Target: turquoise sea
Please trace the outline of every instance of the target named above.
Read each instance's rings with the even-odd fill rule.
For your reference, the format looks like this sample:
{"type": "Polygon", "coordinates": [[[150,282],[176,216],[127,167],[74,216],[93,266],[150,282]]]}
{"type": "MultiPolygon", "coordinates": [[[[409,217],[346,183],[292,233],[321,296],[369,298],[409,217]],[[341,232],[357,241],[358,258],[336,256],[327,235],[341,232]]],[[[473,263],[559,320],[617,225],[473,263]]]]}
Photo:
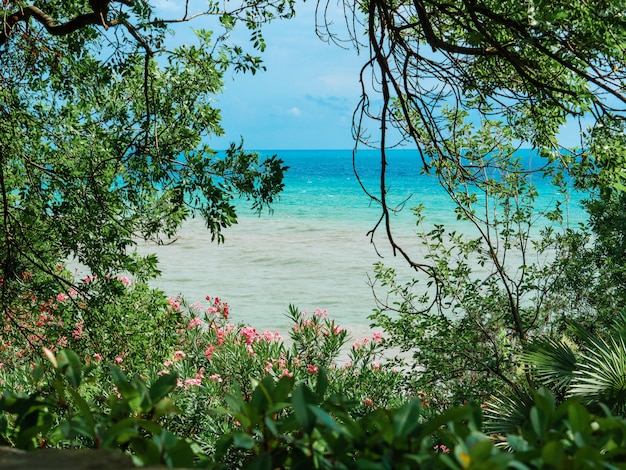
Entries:
{"type": "MultiPolygon", "coordinates": [[[[231,305],[232,321],[249,323],[259,329],[286,331],[290,325],[286,313],[290,302],[305,310],[324,309],[341,324],[354,330],[354,334],[367,330],[368,318],[376,304],[369,282],[373,272],[372,264],[380,261],[397,268],[407,279],[411,274],[404,261],[393,256],[383,230],[379,230],[372,243],[367,234],[375,225],[380,215],[380,208],[368,198],[355,177],[351,150],[295,151],[263,151],[267,155],[278,154],[290,168],[286,175],[284,192],[270,214],[255,215],[244,202],[239,209],[239,224],[225,231],[225,244],[213,244],[201,221],[196,219],[187,222],[176,242],[165,246],[141,245],[141,252],[155,252],[159,257],[162,276],[152,283],[172,297],[182,293],[189,303],[201,301],[208,295],[221,297],[231,305]]],[[[390,199],[397,203],[406,202],[405,209],[393,218],[394,232],[419,260],[419,246],[414,235],[416,227],[410,208],[421,203],[426,207],[426,223],[442,224],[460,231],[468,230],[456,220],[452,204],[433,178],[420,174],[419,156],[408,150],[390,151],[387,178],[390,199]]],[[[374,194],[379,186],[379,154],[372,150],[358,151],[356,164],[363,185],[374,194]]],[[[540,194],[536,206],[544,210],[554,204],[556,195],[547,183],[538,178],[535,182],[540,194]]],[[[578,203],[582,195],[574,194],[568,206],[569,224],[585,221],[585,215],[578,203]]]]}

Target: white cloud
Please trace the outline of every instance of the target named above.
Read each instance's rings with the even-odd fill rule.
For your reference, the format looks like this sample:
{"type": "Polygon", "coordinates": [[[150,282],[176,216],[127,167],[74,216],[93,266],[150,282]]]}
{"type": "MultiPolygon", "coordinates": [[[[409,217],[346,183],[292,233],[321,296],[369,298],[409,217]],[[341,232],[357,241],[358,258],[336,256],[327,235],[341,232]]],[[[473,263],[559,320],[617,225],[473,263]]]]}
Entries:
{"type": "Polygon", "coordinates": [[[298,117],[302,114],[301,110],[297,107],[294,107],[290,109],[289,108],[288,113],[294,116],[298,117]]]}

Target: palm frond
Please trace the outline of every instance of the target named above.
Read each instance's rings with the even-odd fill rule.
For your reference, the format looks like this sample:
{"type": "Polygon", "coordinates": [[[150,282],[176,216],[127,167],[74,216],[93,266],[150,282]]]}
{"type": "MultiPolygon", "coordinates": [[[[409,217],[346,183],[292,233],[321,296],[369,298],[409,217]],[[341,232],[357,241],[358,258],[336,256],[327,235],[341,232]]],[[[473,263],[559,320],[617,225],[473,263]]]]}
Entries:
{"type": "Polygon", "coordinates": [[[577,357],[574,351],[565,340],[557,340],[547,337],[543,337],[535,339],[526,346],[521,358],[524,363],[528,366],[532,374],[536,380],[541,385],[551,389],[556,393],[562,393],[568,388],[577,364],[577,357]]]}
{"type": "Polygon", "coordinates": [[[622,337],[626,337],[626,311],[623,311],[616,315],[612,322],[611,327],[615,333],[622,337]]]}
{"type": "Polygon", "coordinates": [[[614,411],[621,414],[626,411],[626,344],[623,336],[618,335],[614,337],[594,339],[587,351],[581,357],[580,364],[574,373],[569,394],[571,396],[578,397],[588,403],[603,402],[614,411]]]}
{"type": "Polygon", "coordinates": [[[483,406],[484,424],[484,429],[487,434],[497,434],[504,435],[518,432],[523,423],[527,421],[531,409],[534,403],[533,391],[527,388],[523,388],[515,391],[508,390],[494,396],[483,406]]]}

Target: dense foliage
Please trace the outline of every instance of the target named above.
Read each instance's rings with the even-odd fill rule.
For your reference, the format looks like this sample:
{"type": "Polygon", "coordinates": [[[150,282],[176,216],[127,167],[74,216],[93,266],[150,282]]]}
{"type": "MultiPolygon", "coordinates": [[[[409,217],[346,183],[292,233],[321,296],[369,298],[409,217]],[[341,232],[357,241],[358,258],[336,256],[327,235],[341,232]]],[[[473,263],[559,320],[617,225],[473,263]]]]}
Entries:
{"type": "Polygon", "coordinates": [[[549,392],[542,389],[535,393],[518,431],[499,436],[500,444],[483,432],[481,410],[471,406],[455,408],[434,416],[423,413],[424,402],[412,399],[401,406],[371,409],[354,415],[355,404],[340,393],[328,393],[329,379],[322,370],[312,383],[300,382],[287,374],[277,380],[269,375],[257,383],[248,394],[235,389],[225,395],[226,406],[207,410],[209,417],[226,419],[228,424],[216,432],[216,450],[210,453],[191,438],[176,436],[162,419],[177,413],[169,396],[176,387],[177,375],[165,374],[150,384],[138,377],[129,379],[117,366],[109,368],[116,392],[102,397],[93,387],[93,368],[85,368],[73,352],[63,350],[56,356],[47,352],[53,370],[45,373],[39,365],[34,376],[51,380],[53,385],[48,391],[29,394],[5,392],[0,400],[0,438],[25,449],[45,438],[45,444],[75,445],[79,443],[95,448],[132,450],[135,462],[140,465],[165,464],[171,467],[234,468],[262,469],[281,468],[440,468],[444,469],[475,468],[597,468],[623,465],[626,450],[626,422],[605,409],[598,415],[591,414],[578,402],[570,400],[557,406],[549,392]],[[96,402],[106,402],[106,412],[96,402]]]}
{"type": "Polygon", "coordinates": [[[3,306],[14,293],[10,284],[26,272],[56,276],[55,263],[72,256],[99,277],[124,271],[145,277],[155,274],[154,259],[141,259],[131,251],[136,237],[160,242],[173,236],[186,217],[202,215],[213,237],[222,240],[221,229],[236,222],[234,199],[240,196],[251,200],[258,211],[266,207],[282,189],[283,164],[279,159],[246,152],[239,143],[219,154],[210,147],[210,137],[223,133],[214,99],[223,86],[223,75],[229,70],[257,72],[262,66],[260,58],[227,41],[227,32],[239,24],[251,30],[252,48],[264,49],[260,28],[265,21],[292,15],[291,2],[253,2],[234,5],[210,4],[196,13],[180,6],[180,17],[168,17],[148,2],[64,0],[46,3],[41,9],[26,2],[3,2],[0,12],[3,27],[0,37],[0,183],[1,213],[0,250],[3,306]],[[196,18],[215,18],[214,26],[224,32],[215,38],[209,30],[198,28],[192,33],[187,23],[196,18]],[[173,43],[173,26],[192,37],[181,46],[173,43]]]}
{"type": "MultiPolygon", "coordinates": [[[[621,7],[617,2],[497,2],[488,0],[445,2],[427,0],[412,2],[378,0],[344,5],[358,21],[349,23],[348,35],[356,47],[370,52],[361,76],[363,98],[353,126],[359,144],[381,148],[380,188],[365,188],[381,208],[381,219],[372,231],[384,230],[396,255],[403,257],[414,272],[412,281],[379,264],[375,282],[391,295],[378,297],[379,307],[372,320],[389,332],[388,344],[404,351],[398,362],[413,370],[406,387],[438,396],[441,408],[469,400],[484,401],[500,389],[523,397],[540,384],[522,357],[535,339],[579,342],[571,330],[571,320],[593,327],[596,335],[608,334],[612,319],[623,306],[621,245],[624,177],[624,49],[626,30],[621,7]],[[414,208],[421,250],[399,242],[393,215],[407,203],[394,206],[393,182],[388,182],[386,168],[392,164],[384,150],[400,144],[415,149],[416,170],[434,177],[455,204],[459,230],[431,223],[424,215],[425,200],[414,208]],[[588,229],[569,224],[568,213],[572,191],[587,191],[590,222],[588,229]],[[554,203],[549,207],[537,207],[538,191],[548,192],[554,203]],[[368,127],[382,132],[370,134],[368,127]]],[[[331,41],[343,37],[329,16],[320,26],[331,41]]],[[[626,352],[618,340],[613,351],[621,359],[626,352]]]]}
{"type": "Polygon", "coordinates": [[[115,285],[116,289],[108,294],[112,301],[102,307],[100,317],[84,321],[91,295],[77,291],[67,294],[60,292],[48,299],[37,299],[28,280],[24,280],[24,293],[13,302],[20,309],[10,329],[5,329],[0,356],[0,438],[2,444],[25,449],[51,446],[131,449],[140,463],[182,463],[177,460],[168,461],[167,452],[153,454],[153,445],[170,445],[187,452],[192,442],[197,454],[212,456],[219,449],[220,436],[236,431],[243,421],[236,415],[221,411],[231,403],[231,396],[252,397],[259,382],[272,383],[283,378],[291,379],[291,384],[314,385],[323,373],[327,395],[340,394],[356,418],[375,408],[402,404],[405,398],[399,392],[401,373],[382,362],[382,337],[359,338],[350,347],[348,333],[320,310],[309,313],[291,307],[289,314],[293,323],[288,343],[275,331],[259,332],[251,326],[233,323],[228,304],[218,297],[207,298],[207,303],[187,306],[182,298],[167,298],[142,283],[131,283],[122,276],[114,282],[86,281],[94,291],[115,285]],[[158,441],[144,448],[146,431],[158,441]]]}

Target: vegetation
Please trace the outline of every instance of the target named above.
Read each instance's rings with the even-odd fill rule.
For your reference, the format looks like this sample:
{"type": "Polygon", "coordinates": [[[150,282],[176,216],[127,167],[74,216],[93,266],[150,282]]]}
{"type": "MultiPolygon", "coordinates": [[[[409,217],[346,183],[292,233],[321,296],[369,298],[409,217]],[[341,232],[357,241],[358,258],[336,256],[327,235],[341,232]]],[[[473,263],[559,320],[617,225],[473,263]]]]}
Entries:
{"type": "MultiPolygon", "coordinates": [[[[90,329],[80,321],[81,311],[88,308],[78,292],[73,299],[61,294],[42,303],[31,297],[32,291],[14,302],[23,307],[17,318],[35,332],[31,338],[18,334],[28,329],[17,323],[13,335],[7,332],[0,358],[1,411],[0,443],[29,450],[47,446],[102,448],[132,450],[138,464],[161,463],[181,466],[190,463],[168,454],[180,452],[194,460],[196,455],[213,458],[219,450],[221,436],[238,430],[247,421],[225,409],[233,405],[233,396],[256,401],[258,383],[272,384],[283,378],[290,379],[290,388],[299,383],[313,388],[321,375],[326,395],[340,396],[355,418],[374,408],[399,405],[405,400],[398,392],[402,374],[381,362],[382,339],[378,333],[371,338],[361,338],[348,348],[348,334],[320,309],[310,314],[291,307],[290,316],[293,323],[288,346],[276,331],[258,332],[250,325],[232,324],[228,304],[217,298],[210,298],[205,305],[186,306],[183,299],[166,299],[157,291],[150,291],[143,283],[131,284],[121,279],[114,297],[116,301],[106,308],[107,323],[90,329]],[[117,325],[128,325],[121,332],[117,325]],[[155,446],[165,446],[161,453],[155,446]]],[[[255,404],[246,407],[246,413],[255,414],[255,404]]],[[[253,422],[248,430],[256,436],[253,422]]]]}
{"type": "MultiPolygon", "coordinates": [[[[526,396],[541,384],[524,362],[526,351],[539,341],[570,341],[583,348],[571,330],[573,321],[593,328],[596,335],[609,335],[613,318],[622,310],[621,218],[623,181],[624,68],[624,21],[612,1],[599,4],[563,2],[420,1],[414,2],[375,1],[346,5],[361,22],[352,23],[348,35],[357,48],[367,47],[371,57],[362,74],[362,101],[353,126],[360,145],[381,147],[380,190],[368,194],[381,208],[381,217],[371,234],[383,229],[393,248],[416,271],[412,282],[400,283],[395,272],[379,264],[375,281],[392,295],[379,298],[379,308],[372,320],[389,334],[388,344],[405,352],[399,363],[415,372],[407,378],[406,388],[436,396],[441,409],[468,401],[485,402],[497,391],[526,396]],[[396,240],[394,221],[393,190],[386,180],[387,156],[385,150],[400,144],[417,149],[422,172],[436,179],[456,206],[457,219],[465,224],[458,230],[428,223],[421,204],[415,208],[418,235],[424,249],[411,251],[396,240]],[[588,192],[589,229],[570,226],[567,216],[570,193],[578,188],[588,192]],[[537,191],[547,186],[555,201],[551,208],[536,208],[537,191]],[[367,130],[369,126],[383,129],[377,142],[367,130]],[[383,99],[380,107],[376,108],[373,94],[383,99]]],[[[342,37],[331,19],[321,26],[331,41],[342,37]]],[[[625,351],[618,340],[612,352],[623,357],[625,351]]]]}
{"type": "MultiPolygon", "coordinates": [[[[251,32],[252,47],[263,51],[262,24],[294,13],[292,1],[247,2],[229,9],[217,3],[179,18],[165,18],[147,2],[61,0],[40,8],[21,2],[2,3],[0,159],[2,347],[0,351],[0,441],[5,445],[27,449],[49,446],[118,449],[132,454],[136,463],[217,468],[591,468],[624,466],[626,350],[624,260],[624,49],[626,26],[616,2],[435,1],[346,3],[353,43],[372,52],[362,75],[363,99],[354,123],[358,143],[381,148],[380,194],[368,193],[381,207],[380,223],[392,246],[416,272],[407,284],[382,264],[376,267],[376,282],[389,292],[371,319],[385,331],[347,346],[348,334],[319,310],[310,315],[292,307],[289,345],[275,332],[258,332],[248,325],[229,323],[230,308],[221,299],[207,297],[208,305],[186,305],[183,299],[167,299],[144,282],[158,272],[155,258],[141,258],[131,250],[137,237],[165,242],[188,217],[200,214],[218,242],[224,228],[235,222],[234,197],[249,198],[259,211],[270,205],[282,188],[283,162],[248,153],[237,143],[220,155],[210,148],[210,136],[220,134],[219,112],[210,102],[228,70],[253,72],[263,68],[259,58],[204,29],[196,30],[197,43],[169,47],[169,27],[201,17],[217,17],[215,26],[226,33],[242,22],[251,32]],[[395,240],[385,150],[399,143],[416,146],[424,172],[437,179],[456,206],[463,233],[427,222],[421,205],[414,209],[422,252],[413,255],[395,240]],[[587,191],[588,227],[569,226],[566,212],[571,190],[587,191]],[[535,207],[539,181],[549,181],[555,202],[551,208],[535,207]],[[92,270],[90,277],[76,280],[61,263],[72,256],[92,270]],[[382,94],[382,108],[373,111],[367,77],[382,94]],[[563,142],[560,135],[563,126],[579,125],[576,141],[563,142]],[[372,119],[382,132],[377,143],[365,137],[372,119]],[[541,163],[530,165],[519,149],[527,148],[541,163]],[[391,361],[391,347],[404,353],[391,361]]],[[[321,29],[339,40],[330,20],[321,29]]]]}
{"type": "MultiPolygon", "coordinates": [[[[478,406],[454,407],[442,412],[432,408],[429,396],[408,397],[400,393],[401,373],[379,359],[383,349],[380,335],[360,340],[347,351],[347,364],[339,364],[339,350],[347,341],[346,333],[321,311],[308,314],[292,307],[291,346],[286,346],[274,332],[258,333],[249,326],[228,324],[229,306],[214,298],[204,307],[197,305],[182,313],[180,299],[173,299],[161,308],[175,319],[165,337],[171,338],[170,347],[162,349],[165,361],[139,361],[145,351],[135,350],[108,362],[92,351],[88,338],[78,337],[73,345],[75,351],[44,349],[45,355],[38,359],[35,351],[16,354],[15,350],[3,351],[2,359],[13,361],[2,366],[0,443],[29,450],[51,445],[63,448],[87,447],[131,452],[136,465],[164,464],[172,467],[231,468],[427,468],[544,468],[548,466],[593,468],[624,463],[626,421],[602,406],[592,413],[572,397],[559,405],[546,388],[533,392],[527,409],[520,409],[515,426],[494,436],[478,406]]],[[[130,285],[122,298],[138,287],[130,285]]]]}
{"type": "Polygon", "coordinates": [[[21,1],[3,3],[1,14],[0,52],[2,120],[0,131],[0,192],[2,215],[0,237],[2,290],[1,299],[6,315],[13,284],[24,273],[56,277],[66,291],[73,287],[57,274],[55,264],[70,257],[87,266],[92,274],[101,278],[126,271],[144,278],[155,275],[155,259],[137,257],[132,248],[137,237],[162,242],[173,236],[186,218],[202,215],[214,239],[222,240],[221,230],[236,222],[235,197],[249,198],[259,211],[267,207],[281,190],[284,167],[279,159],[246,152],[239,143],[219,154],[210,147],[210,137],[222,134],[219,110],[214,107],[213,98],[223,88],[223,75],[230,70],[254,73],[263,67],[260,58],[227,41],[227,33],[239,23],[250,29],[253,48],[264,49],[260,26],[273,19],[292,15],[291,2],[251,2],[225,9],[219,3],[209,3],[203,11],[191,12],[188,4],[181,18],[165,18],[163,11],[144,1],[62,1],[48,2],[40,8],[21,1]],[[220,37],[201,27],[195,30],[195,41],[172,48],[173,27],[194,19],[215,17],[215,26],[223,31],[220,37]]]}

